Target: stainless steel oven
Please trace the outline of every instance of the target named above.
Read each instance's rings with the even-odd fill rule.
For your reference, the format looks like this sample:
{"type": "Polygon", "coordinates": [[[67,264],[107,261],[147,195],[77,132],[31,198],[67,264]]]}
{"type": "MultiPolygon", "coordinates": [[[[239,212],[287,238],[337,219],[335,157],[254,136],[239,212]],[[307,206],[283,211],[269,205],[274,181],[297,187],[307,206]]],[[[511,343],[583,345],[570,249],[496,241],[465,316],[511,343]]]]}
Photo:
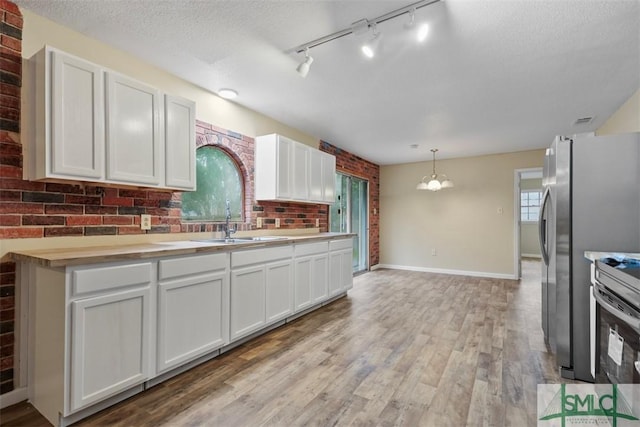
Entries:
{"type": "Polygon", "coordinates": [[[597,383],[612,383],[621,384],[640,383],[640,268],[631,268],[619,269],[600,261],[596,261],[595,278],[593,285],[593,294],[597,302],[596,358],[597,362],[595,379],[597,383]]]}

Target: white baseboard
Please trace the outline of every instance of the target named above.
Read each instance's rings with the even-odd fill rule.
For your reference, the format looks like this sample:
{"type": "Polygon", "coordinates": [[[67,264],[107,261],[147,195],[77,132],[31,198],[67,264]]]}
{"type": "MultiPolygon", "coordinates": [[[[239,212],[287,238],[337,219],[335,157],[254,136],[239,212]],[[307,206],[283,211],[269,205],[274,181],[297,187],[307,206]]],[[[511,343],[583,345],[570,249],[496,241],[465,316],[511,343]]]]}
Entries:
{"type": "Polygon", "coordinates": [[[13,391],[0,395],[0,409],[3,409],[7,407],[26,400],[28,399],[27,387],[22,388],[14,389],[13,391]]]}
{"type": "Polygon", "coordinates": [[[380,264],[375,264],[377,265],[374,265],[370,267],[370,271],[374,271],[378,269],[382,268],[380,264]]]}
{"type": "Polygon", "coordinates": [[[539,254],[531,254],[521,253],[521,258],[523,257],[530,258],[534,258],[541,259],[541,255],[539,254]]]}
{"type": "Polygon", "coordinates": [[[460,270],[445,269],[398,265],[386,264],[378,264],[376,268],[386,268],[391,269],[424,272],[436,273],[468,276],[503,279],[518,280],[518,278],[513,274],[508,274],[487,272],[483,272],[460,270]]]}

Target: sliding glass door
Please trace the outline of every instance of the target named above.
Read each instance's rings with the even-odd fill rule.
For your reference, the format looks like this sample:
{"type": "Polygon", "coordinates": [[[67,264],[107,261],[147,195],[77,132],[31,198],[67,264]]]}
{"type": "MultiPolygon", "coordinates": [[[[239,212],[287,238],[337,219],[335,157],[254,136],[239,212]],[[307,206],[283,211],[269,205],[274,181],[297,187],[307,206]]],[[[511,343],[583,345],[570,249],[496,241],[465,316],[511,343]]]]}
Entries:
{"type": "Polygon", "coordinates": [[[355,233],[353,257],[353,273],[368,270],[368,181],[340,173],[336,173],[336,202],[331,206],[330,213],[330,231],[335,232],[348,232],[355,233]]]}

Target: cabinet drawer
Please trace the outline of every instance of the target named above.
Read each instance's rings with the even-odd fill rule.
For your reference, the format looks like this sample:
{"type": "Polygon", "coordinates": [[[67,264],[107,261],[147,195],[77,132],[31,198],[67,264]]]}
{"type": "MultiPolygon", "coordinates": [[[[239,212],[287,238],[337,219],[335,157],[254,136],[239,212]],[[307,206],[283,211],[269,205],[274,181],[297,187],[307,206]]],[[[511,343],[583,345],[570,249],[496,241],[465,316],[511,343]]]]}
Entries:
{"type": "Polygon", "coordinates": [[[293,245],[287,245],[285,246],[280,246],[272,248],[258,249],[234,252],[231,255],[231,267],[235,268],[247,265],[265,263],[278,260],[292,257],[293,253],[293,245]]]}
{"type": "Polygon", "coordinates": [[[225,270],[228,266],[228,253],[223,253],[199,255],[163,260],[159,261],[159,280],[163,280],[186,275],[194,275],[219,270],[225,270]]]}
{"type": "Polygon", "coordinates": [[[326,253],[328,250],[328,242],[324,241],[326,242],[321,242],[295,245],[294,253],[296,257],[298,257],[316,254],[322,253],[326,253]]]}
{"type": "Polygon", "coordinates": [[[353,242],[352,238],[337,240],[336,240],[329,242],[329,250],[333,251],[338,250],[344,249],[348,249],[352,248],[353,242]]]}
{"type": "Polygon", "coordinates": [[[142,263],[114,265],[84,269],[76,269],[71,272],[72,282],[72,295],[76,296],[105,290],[109,290],[138,285],[142,285],[150,283],[152,279],[152,273],[151,262],[142,263]]]}

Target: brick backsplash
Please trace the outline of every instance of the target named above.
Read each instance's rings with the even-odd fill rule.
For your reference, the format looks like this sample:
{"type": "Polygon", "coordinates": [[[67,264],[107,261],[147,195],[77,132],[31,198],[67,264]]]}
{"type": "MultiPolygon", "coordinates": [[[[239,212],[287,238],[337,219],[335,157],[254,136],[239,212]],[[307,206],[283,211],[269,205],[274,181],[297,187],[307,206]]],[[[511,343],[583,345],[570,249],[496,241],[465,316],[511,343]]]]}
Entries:
{"type": "MultiPolygon", "coordinates": [[[[181,193],[141,188],[115,188],[80,182],[50,183],[23,180],[23,154],[20,136],[20,102],[22,65],[21,44],[23,19],[17,5],[6,0],[0,0],[0,130],[0,239],[40,238],[67,236],[121,235],[151,233],[208,232],[222,231],[222,224],[213,222],[182,222],[181,217],[181,193]],[[140,229],[140,214],[149,214],[152,218],[152,229],[147,232],[140,229]]],[[[321,231],[328,231],[328,205],[255,201],[253,195],[254,139],[201,121],[196,121],[196,146],[215,145],[225,150],[236,161],[244,180],[244,221],[235,225],[241,230],[254,230],[257,217],[263,218],[263,229],[275,229],[275,219],[280,218],[280,229],[316,228],[316,220],[321,231]]],[[[15,276],[16,265],[5,257],[0,264],[0,395],[14,389],[14,366],[15,276]]],[[[379,210],[379,166],[322,141],[319,148],[336,156],[338,170],[367,179],[370,184],[370,264],[378,264],[378,217],[371,212],[379,210]]]]}

